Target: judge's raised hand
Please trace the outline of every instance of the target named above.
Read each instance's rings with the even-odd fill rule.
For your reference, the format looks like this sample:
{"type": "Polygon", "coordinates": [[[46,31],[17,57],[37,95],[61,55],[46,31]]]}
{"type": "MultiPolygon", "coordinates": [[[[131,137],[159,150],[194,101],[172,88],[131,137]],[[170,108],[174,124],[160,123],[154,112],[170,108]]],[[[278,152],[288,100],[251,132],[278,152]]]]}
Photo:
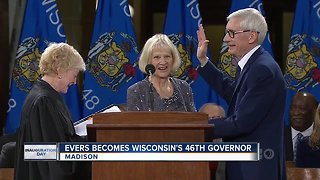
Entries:
{"type": "Polygon", "coordinates": [[[201,23],[199,26],[198,32],[197,30],[198,44],[197,53],[197,57],[202,65],[207,61],[207,55],[206,57],[207,51],[209,40],[207,40],[205,34],[204,29],[201,23]]]}

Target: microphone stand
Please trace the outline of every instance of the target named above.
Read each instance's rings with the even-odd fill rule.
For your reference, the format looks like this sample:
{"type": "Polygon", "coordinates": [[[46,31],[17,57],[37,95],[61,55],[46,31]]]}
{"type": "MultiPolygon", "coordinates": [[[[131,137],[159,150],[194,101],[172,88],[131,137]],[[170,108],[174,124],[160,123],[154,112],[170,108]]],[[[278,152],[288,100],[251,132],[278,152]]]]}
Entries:
{"type": "Polygon", "coordinates": [[[147,73],[149,82],[150,83],[149,86],[149,111],[154,111],[154,100],[153,91],[152,76],[155,71],[155,69],[154,65],[150,64],[147,64],[145,68],[145,72],[147,73]]]}
{"type": "Polygon", "coordinates": [[[153,86],[151,79],[152,74],[149,70],[149,76],[148,78],[150,83],[149,86],[149,100],[150,100],[149,104],[150,102],[149,107],[149,111],[154,111],[154,104],[153,89],[152,90],[153,86]]]}

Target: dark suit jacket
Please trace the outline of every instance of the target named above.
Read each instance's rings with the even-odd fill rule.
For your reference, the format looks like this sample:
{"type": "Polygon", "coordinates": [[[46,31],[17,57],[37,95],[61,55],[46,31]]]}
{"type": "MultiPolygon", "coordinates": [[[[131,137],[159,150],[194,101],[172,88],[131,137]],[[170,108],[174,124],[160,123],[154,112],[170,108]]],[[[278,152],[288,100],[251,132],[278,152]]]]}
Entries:
{"type": "Polygon", "coordinates": [[[0,137],[0,168],[12,168],[14,167],[15,153],[15,147],[17,138],[17,134],[18,130],[17,128],[17,132],[12,134],[5,135],[0,137]]]}
{"type": "Polygon", "coordinates": [[[16,143],[17,142],[9,142],[5,144],[4,144],[1,151],[0,158],[0,168],[14,168],[15,155],[16,143]]]}
{"type": "MultiPolygon", "coordinates": [[[[11,142],[15,142],[17,139],[17,132],[16,132],[12,134],[8,134],[0,137],[0,152],[1,150],[4,144],[5,145],[7,143],[11,142]]],[[[19,129],[15,130],[18,131],[18,130],[19,129]]]]}
{"type": "Polygon", "coordinates": [[[228,179],[246,180],[251,179],[268,180],[285,179],[285,167],[283,143],[283,129],[284,123],[283,118],[285,106],[286,92],[285,84],[282,73],[278,65],[269,53],[260,46],[249,59],[236,83],[229,79],[209,61],[204,67],[197,69],[202,76],[210,85],[217,92],[229,103],[228,117],[211,121],[215,127],[214,139],[222,137],[225,142],[260,142],[261,160],[257,162],[227,162],[226,167],[228,179]]]}
{"type": "Polygon", "coordinates": [[[299,142],[297,146],[296,163],[296,167],[307,168],[320,168],[320,160],[319,162],[320,156],[320,149],[318,148],[313,148],[310,146],[309,145],[309,140],[310,136],[305,136],[307,137],[303,137],[299,142]]]}
{"type": "Polygon", "coordinates": [[[289,161],[293,161],[293,152],[292,135],[291,126],[285,126],[284,133],[285,149],[286,155],[285,153],[286,157],[286,160],[289,161]]]}

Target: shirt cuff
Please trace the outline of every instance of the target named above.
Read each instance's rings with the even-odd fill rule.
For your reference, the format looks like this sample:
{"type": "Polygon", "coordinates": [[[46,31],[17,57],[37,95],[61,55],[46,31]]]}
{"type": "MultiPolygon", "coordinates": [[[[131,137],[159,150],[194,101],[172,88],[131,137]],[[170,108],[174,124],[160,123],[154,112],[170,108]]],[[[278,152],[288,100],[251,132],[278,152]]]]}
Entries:
{"type": "Polygon", "coordinates": [[[209,60],[208,56],[206,60],[202,65],[201,63],[201,67],[204,67],[207,63],[209,60]]]}

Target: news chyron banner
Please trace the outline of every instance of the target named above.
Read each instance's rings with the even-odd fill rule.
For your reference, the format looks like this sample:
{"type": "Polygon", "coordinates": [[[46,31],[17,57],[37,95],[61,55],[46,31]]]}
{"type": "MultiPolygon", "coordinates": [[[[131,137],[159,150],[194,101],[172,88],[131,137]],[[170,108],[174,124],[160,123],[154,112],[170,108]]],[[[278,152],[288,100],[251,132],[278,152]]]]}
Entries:
{"type": "Polygon", "coordinates": [[[24,147],[24,157],[26,161],[33,161],[38,160],[50,161],[54,160],[59,161],[259,161],[259,143],[210,143],[165,143],[111,143],[91,142],[89,143],[60,143],[38,144],[26,143],[24,147]]]}

